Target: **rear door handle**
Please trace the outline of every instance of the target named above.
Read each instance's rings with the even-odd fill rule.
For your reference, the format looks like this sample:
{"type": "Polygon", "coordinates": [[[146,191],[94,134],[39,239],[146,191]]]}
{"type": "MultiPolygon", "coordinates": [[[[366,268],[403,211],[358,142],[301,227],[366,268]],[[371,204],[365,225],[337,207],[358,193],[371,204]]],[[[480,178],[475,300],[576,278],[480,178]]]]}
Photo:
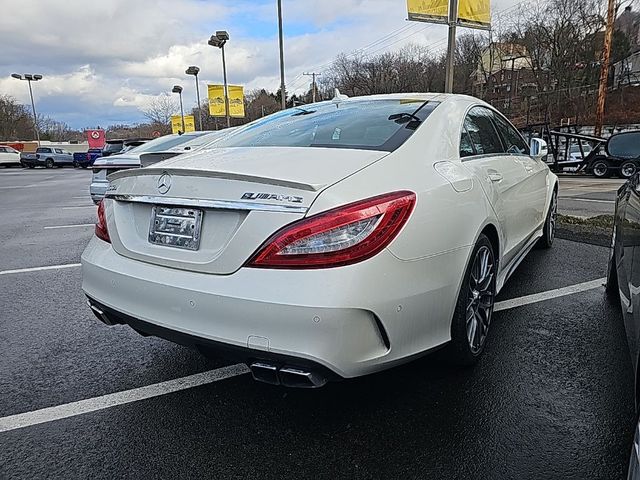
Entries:
{"type": "Polygon", "coordinates": [[[497,172],[489,172],[488,175],[489,179],[493,182],[499,182],[504,179],[503,178],[502,174],[501,174],[497,172]]]}

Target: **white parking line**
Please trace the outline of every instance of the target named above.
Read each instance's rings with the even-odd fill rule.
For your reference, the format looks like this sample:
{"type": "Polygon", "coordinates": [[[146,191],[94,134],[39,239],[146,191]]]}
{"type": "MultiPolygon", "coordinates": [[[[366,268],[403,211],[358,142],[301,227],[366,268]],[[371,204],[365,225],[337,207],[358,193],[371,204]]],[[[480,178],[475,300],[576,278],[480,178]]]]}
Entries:
{"type": "Polygon", "coordinates": [[[495,303],[494,311],[500,311],[552,299],[564,296],[582,292],[598,288],[602,286],[606,280],[606,276],[595,280],[552,290],[507,300],[495,303]]]}
{"type": "MultiPolygon", "coordinates": [[[[60,405],[8,416],[0,418],[0,432],[9,431],[58,420],[151,398],[219,381],[248,373],[248,368],[243,364],[232,365],[192,375],[150,385],[60,405]]],[[[501,311],[546,300],[599,288],[606,279],[602,278],[570,286],[495,303],[495,311],[501,311]]],[[[68,266],[79,266],[79,264],[73,264],[68,266]]]]}
{"type": "Polygon", "coordinates": [[[109,408],[115,406],[147,399],[192,388],[248,373],[248,368],[242,363],[225,367],[142,387],[78,401],[15,415],[0,418],[0,432],[4,432],[49,422],[109,408]]]}
{"type": "Polygon", "coordinates": [[[95,223],[91,223],[89,224],[80,224],[66,225],[52,226],[48,226],[42,227],[45,229],[59,229],[72,228],[87,227],[91,227],[95,226],[95,223]]]}
{"type": "Polygon", "coordinates": [[[0,275],[16,274],[39,271],[50,270],[62,269],[79,267],[82,265],[79,263],[74,263],[72,264],[67,264],[46,266],[26,268],[20,269],[8,270],[0,271],[0,275]]]}

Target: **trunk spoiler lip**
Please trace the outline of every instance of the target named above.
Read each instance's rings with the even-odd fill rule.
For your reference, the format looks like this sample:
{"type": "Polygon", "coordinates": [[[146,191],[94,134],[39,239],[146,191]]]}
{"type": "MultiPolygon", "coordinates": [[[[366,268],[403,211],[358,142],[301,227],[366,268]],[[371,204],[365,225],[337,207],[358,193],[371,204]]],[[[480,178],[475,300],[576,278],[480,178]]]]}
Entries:
{"type": "Polygon", "coordinates": [[[157,168],[147,167],[122,170],[116,172],[108,175],[109,181],[127,177],[149,175],[157,175],[168,174],[178,176],[197,176],[209,178],[215,178],[242,181],[293,188],[306,191],[316,192],[327,186],[323,184],[313,184],[281,179],[265,177],[239,173],[211,170],[176,168],[157,168]]]}

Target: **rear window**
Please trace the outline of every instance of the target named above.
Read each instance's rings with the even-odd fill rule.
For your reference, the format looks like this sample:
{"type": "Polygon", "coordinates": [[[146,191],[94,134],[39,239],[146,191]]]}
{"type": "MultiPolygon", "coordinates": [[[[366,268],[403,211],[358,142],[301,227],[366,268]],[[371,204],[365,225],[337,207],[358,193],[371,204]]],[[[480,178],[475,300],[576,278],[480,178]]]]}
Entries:
{"type": "Polygon", "coordinates": [[[127,151],[130,152],[141,153],[150,152],[148,153],[162,152],[188,142],[204,134],[204,132],[201,133],[192,135],[171,135],[158,138],[131,149],[127,151]]]}
{"type": "Polygon", "coordinates": [[[52,152],[50,148],[46,148],[42,147],[41,148],[37,148],[36,152],[39,153],[52,153],[52,152]]]}
{"type": "Polygon", "coordinates": [[[104,148],[103,151],[108,152],[118,152],[123,148],[123,144],[121,143],[107,143],[104,148]]]}
{"type": "Polygon", "coordinates": [[[405,142],[436,107],[440,102],[406,98],[407,99],[348,100],[338,103],[330,101],[296,107],[279,112],[252,123],[216,143],[216,147],[319,147],[393,151],[405,142]]]}

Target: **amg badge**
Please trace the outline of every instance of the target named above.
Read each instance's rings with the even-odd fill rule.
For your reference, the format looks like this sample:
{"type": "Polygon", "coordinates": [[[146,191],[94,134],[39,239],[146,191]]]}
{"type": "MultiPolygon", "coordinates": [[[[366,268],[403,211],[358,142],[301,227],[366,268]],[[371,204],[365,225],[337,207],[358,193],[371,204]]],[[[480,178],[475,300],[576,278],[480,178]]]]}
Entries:
{"type": "Polygon", "coordinates": [[[276,194],[270,193],[262,193],[246,192],[242,195],[241,199],[246,200],[274,200],[282,202],[299,203],[303,203],[303,197],[297,196],[276,194]]]}

